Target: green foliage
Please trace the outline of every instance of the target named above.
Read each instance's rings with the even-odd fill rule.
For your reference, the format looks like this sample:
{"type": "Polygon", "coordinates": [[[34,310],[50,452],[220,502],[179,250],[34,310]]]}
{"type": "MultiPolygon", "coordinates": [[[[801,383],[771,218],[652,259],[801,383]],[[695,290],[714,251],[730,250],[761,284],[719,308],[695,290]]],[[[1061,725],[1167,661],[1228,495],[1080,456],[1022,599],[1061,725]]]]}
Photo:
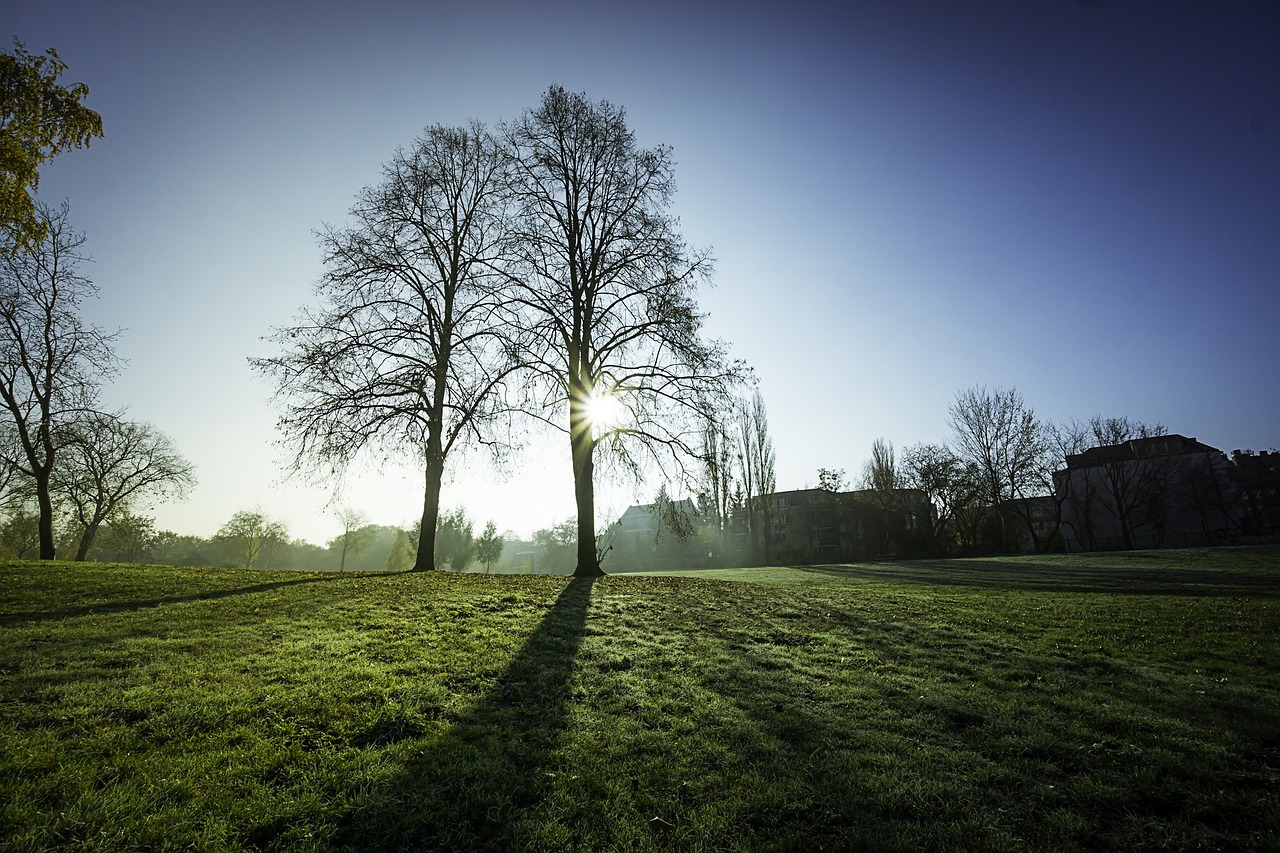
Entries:
{"type": "Polygon", "coordinates": [[[486,525],[482,534],[475,542],[475,558],[485,566],[486,572],[490,571],[493,564],[500,559],[504,546],[504,540],[498,532],[496,523],[490,520],[486,525]]]}
{"type": "Polygon", "coordinates": [[[1270,548],[793,569],[725,570],[714,578],[754,578],[753,584],[693,577],[608,577],[597,580],[471,574],[327,575],[31,562],[0,565],[0,835],[15,850],[72,849],[831,850],[1274,850],[1280,843],[1280,741],[1280,549],[1270,548]]]}
{"type": "Polygon", "coordinates": [[[409,531],[397,528],[391,550],[385,562],[385,569],[389,572],[406,572],[413,567],[416,555],[416,541],[409,531]]]}
{"type": "Polygon", "coordinates": [[[279,567],[283,549],[281,545],[288,545],[287,532],[283,524],[273,520],[258,511],[238,511],[219,531],[216,538],[227,548],[231,558],[230,565],[239,565],[247,569],[260,564],[265,568],[279,567]]]}
{"type": "Polygon", "coordinates": [[[55,49],[48,49],[44,55],[30,54],[15,37],[13,51],[0,53],[0,236],[0,250],[9,251],[20,246],[38,243],[44,239],[46,228],[37,215],[33,195],[38,188],[40,167],[49,159],[69,149],[88,146],[92,137],[102,137],[102,121],[100,115],[82,105],[89,88],[82,83],[63,85],[58,80],[67,67],[55,49]]]}
{"type": "Polygon", "coordinates": [[[437,524],[434,555],[436,566],[442,568],[447,565],[456,571],[463,571],[474,555],[475,547],[473,525],[464,508],[460,507],[452,511],[440,513],[437,524]]]}

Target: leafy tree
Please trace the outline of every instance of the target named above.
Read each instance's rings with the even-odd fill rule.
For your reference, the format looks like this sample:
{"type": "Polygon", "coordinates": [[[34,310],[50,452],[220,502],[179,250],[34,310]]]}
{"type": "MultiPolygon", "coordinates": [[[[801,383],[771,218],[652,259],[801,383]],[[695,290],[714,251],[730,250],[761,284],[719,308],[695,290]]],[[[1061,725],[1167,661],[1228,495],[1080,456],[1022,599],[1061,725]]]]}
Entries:
{"type": "Polygon", "coordinates": [[[77,522],[80,535],[74,559],[81,562],[86,559],[100,525],[127,502],[144,505],[185,495],[195,484],[194,466],[179,454],[168,437],[148,424],[126,421],[115,415],[93,412],[80,416],[67,430],[67,435],[62,441],[62,462],[55,476],[55,487],[65,498],[77,522]]]}
{"type": "Polygon", "coordinates": [[[97,540],[96,559],[135,563],[149,560],[160,539],[160,534],[156,531],[154,518],[133,514],[126,505],[118,505],[107,519],[97,540]]]}
{"type": "Polygon", "coordinates": [[[500,559],[504,546],[504,540],[498,532],[495,522],[491,520],[487,522],[483,532],[475,543],[475,558],[485,566],[486,574],[490,571],[493,564],[500,559]]]}
{"type": "Polygon", "coordinates": [[[633,470],[641,463],[634,450],[659,463],[698,457],[701,429],[743,370],[727,362],[724,345],[702,341],[696,286],[710,272],[711,258],[684,245],[669,209],[675,186],[670,148],[639,149],[621,108],[552,86],[537,107],[503,128],[513,156],[512,202],[515,208],[511,302],[520,311],[521,353],[540,406],[567,407],[567,421],[542,418],[568,434],[577,513],[577,576],[601,575],[595,532],[594,473],[598,448],[633,470]]]}
{"type": "Polygon", "coordinates": [[[414,540],[409,530],[397,529],[393,544],[385,564],[386,570],[390,572],[403,572],[411,570],[414,566],[415,554],[414,540]]]}
{"type": "Polygon", "coordinates": [[[475,547],[473,525],[464,508],[459,508],[439,515],[435,541],[435,565],[448,565],[456,571],[463,571],[474,555],[475,547]]]}
{"type": "Polygon", "coordinates": [[[63,86],[58,80],[67,67],[55,49],[49,49],[42,55],[30,54],[16,37],[12,52],[0,52],[0,253],[6,254],[46,242],[49,224],[33,195],[38,189],[40,167],[49,159],[71,148],[87,147],[92,137],[102,137],[102,121],[99,115],[82,104],[89,90],[82,82],[63,86]]]}
{"type": "Polygon", "coordinates": [[[545,552],[545,566],[552,571],[568,571],[573,568],[579,527],[576,519],[572,517],[546,528],[534,531],[532,543],[543,548],[545,552]]]}
{"type": "Polygon", "coordinates": [[[381,182],[361,190],[350,212],[353,225],[320,232],[326,270],[315,292],[321,305],[305,311],[295,325],[274,333],[284,352],[277,357],[251,360],[257,369],[275,378],[283,411],[279,425],[296,450],[294,468],[319,472],[341,471],[362,451],[397,457],[408,447],[424,465],[424,493],[415,570],[433,569],[442,477],[450,454],[469,442],[492,442],[486,428],[502,411],[498,393],[513,367],[504,323],[496,320],[504,305],[493,270],[505,235],[501,192],[505,155],[482,125],[463,128],[429,127],[408,151],[398,151],[384,168],[381,182]]]}
{"type": "Polygon", "coordinates": [[[283,524],[273,520],[256,510],[237,512],[219,531],[216,538],[226,545],[246,570],[260,561],[271,567],[273,552],[278,551],[280,543],[287,542],[287,532],[283,524]]]}
{"type": "Polygon", "coordinates": [[[22,559],[38,555],[40,538],[39,516],[28,503],[15,503],[0,525],[0,555],[10,558],[22,559]]]}
{"type": "Polygon", "coordinates": [[[43,225],[44,240],[13,252],[0,253],[0,405],[13,432],[0,446],[7,455],[3,462],[29,481],[38,512],[40,560],[55,558],[53,489],[55,469],[63,443],[75,434],[70,428],[75,420],[96,411],[99,384],[117,371],[117,361],[111,346],[115,336],[84,322],[78,313],[82,302],[98,292],[89,279],[77,273],[84,238],[70,229],[66,203],[57,212],[39,204],[35,210],[43,225]]]}
{"type": "Polygon", "coordinates": [[[846,487],[846,478],[844,469],[838,469],[824,468],[820,467],[818,470],[819,476],[819,488],[828,492],[837,493],[844,491],[846,487]]]}

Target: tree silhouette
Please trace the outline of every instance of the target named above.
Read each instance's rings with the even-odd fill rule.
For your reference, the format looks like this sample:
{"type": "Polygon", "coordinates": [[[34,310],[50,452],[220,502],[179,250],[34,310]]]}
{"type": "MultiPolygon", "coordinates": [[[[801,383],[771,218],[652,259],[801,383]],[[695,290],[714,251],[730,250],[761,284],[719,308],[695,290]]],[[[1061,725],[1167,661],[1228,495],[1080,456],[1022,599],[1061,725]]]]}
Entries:
{"type": "Polygon", "coordinates": [[[539,105],[503,128],[514,157],[512,200],[517,214],[512,235],[511,301],[520,313],[522,358],[540,395],[534,402],[548,408],[567,407],[567,424],[543,413],[542,419],[568,432],[578,522],[576,575],[601,575],[595,537],[594,472],[597,449],[605,446],[627,465],[639,464],[634,448],[659,462],[698,455],[701,427],[743,368],[728,362],[723,345],[700,339],[702,319],[695,301],[697,284],[711,271],[707,253],[688,249],[677,232],[677,221],[668,211],[675,188],[670,148],[639,149],[621,108],[552,86],[539,105]],[[592,414],[600,399],[611,399],[625,407],[626,416],[604,424],[592,414]]]}
{"type": "Polygon", "coordinates": [[[514,365],[501,316],[500,279],[493,274],[504,235],[500,209],[504,156],[492,136],[478,123],[464,128],[429,127],[408,151],[399,151],[384,168],[382,181],[361,191],[351,211],[351,227],[325,229],[320,235],[326,271],[317,289],[321,307],[305,311],[297,324],[274,333],[283,355],[251,362],[278,382],[277,398],[283,406],[280,427],[295,449],[294,467],[326,474],[342,470],[362,451],[398,458],[408,446],[424,464],[424,492],[414,570],[434,569],[441,485],[448,456],[467,442],[489,442],[485,429],[502,411],[497,395],[514,365]]]}

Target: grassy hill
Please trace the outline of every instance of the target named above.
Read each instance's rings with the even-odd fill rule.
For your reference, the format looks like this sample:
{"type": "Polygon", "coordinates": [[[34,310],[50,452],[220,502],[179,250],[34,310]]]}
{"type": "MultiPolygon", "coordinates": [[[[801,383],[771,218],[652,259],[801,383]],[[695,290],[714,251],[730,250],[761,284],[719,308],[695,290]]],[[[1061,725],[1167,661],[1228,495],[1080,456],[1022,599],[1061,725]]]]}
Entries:
{"type": "Polygon", "coordinates": [[[31,562],[0,565],[0,846],[7,850],[251,849],[666,850],[1276,850],[1280,837],[1280,550],[1267,548],[611,576],[593,582],[556,577],[460,575],[335,575],[31,562]]]}

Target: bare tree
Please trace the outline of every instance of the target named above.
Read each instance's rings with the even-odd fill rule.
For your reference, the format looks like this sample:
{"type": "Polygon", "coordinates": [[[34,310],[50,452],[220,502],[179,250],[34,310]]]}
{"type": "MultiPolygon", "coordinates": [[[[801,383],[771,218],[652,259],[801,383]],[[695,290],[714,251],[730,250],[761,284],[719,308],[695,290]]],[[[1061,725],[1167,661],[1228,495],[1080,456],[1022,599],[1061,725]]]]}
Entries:
{"type": "Polygon", "coordinates": [[[996,511],[1000,525],[1002,550],[1009,544],[1006,526],[1007,503],[1017,498],[1025,497],[1034,479],[1037,461],[1042,456],[1042,434],[1034,413],[1014,388],[988,390],[984,385],[958,392],[949,410],[951,428],[959,455],[965,460],[974,464],[980,473],[985,500],[996,511]]]}
{"type": "Polygon", "coordinates": [[[1098,464],[1083,471],[1087,477],[1096,471],[1105,499],[1098,502],[1101,508],[1114,517],[1119,525],[1123,548],[1134,548],[1134,533],[1147,524],[1159,529],[1170,470],[1167,457],[1156,455],[1138,455],[1131,443],[1135,440],[1159,437],[1167,434],[1166,428],[1159,424],[1148,424],[1125,417],[1093,417],[1089,424],[1095,446],[1092,452],[1098,464]]]}
{"type": "Polygon", "coordinates": [[[30,481],[38,512],[39,559],[55,558],[53,481],[62,439],[71,434],[63,427],[96,408],[99,384],[116,372],[118,363],[111,347],[115,336],[83,321],[79,313],[81,303],[98,292],[89,279],[78,272],[84,238],[70,228],[67,204],[56,210],[37,204],[44,239],[0,254],[0,402],[12,428],[11,440],[0,442],[5,464],[30,481]]]}
{"type": "Polygon", "coordinates": [[[118,510],[128,506],[152,506],[156,502],[185,496],[196,483],[194,466],[178,453],[168,436],[146,423],[126,421],[116,415],[93,412],[78,418],[66,431],[66,435],[61,441],[61,460],[54,476],[54,488],[66,501],[78,524],[79,540],[74,560],[85,560],[102,523],[118,510]]]}
{"type": "Polygon", "coordinates": [[[923,491],[930,509],[923,521],[923,533],[927,550],[935,554],[948,552],[955,540],[954,522],[956,514],[964,505],[967,492],[963,476],[964,464],[949,447],[936,444],[917,444],[905,449],[902,454],[902,481],[905,486],[923,491]]]}
{"type": "Polygon", "coordinates": [[[355,225],[320,233],[326,271],[316,290],[322,306],[305,312],[297,325],[277,331],[273,338],[284,347],[284,355],[252,362],[277,380],[283,412],[279,425],[295,450],[295,467],[320,472],[341,471],[363,450],[396,458],[408,445],[424,463],[424,492],[414,570],[433,569],[441,486],[448,456],[469,443],[490,443],[488,428],[500,414],[499,393],[513,366],[494,269],[503,240],[502,194],[505,154],[481,124],[461,128],[430,127],[408,151],[399,151],[384,168],[382,182],[361,191],[350,213],[355,225]]]}
{"type": "Polygon", "coordinates": [[[879,512],[881,522],[879,526],[881,551],[888,552],[892,547],[894,539],[902,522],[900,512],[902,508],[899,493],[902,482],[893,445],[888,439],[878,438],[873,441],[871,456],[864,465],[861,486],[869,493],[866,498],[879,512]]]}
{"type": "Polygon", "coordinates": [[[338,547],[340,554],[340,562],[339,571],[345,571],[345,564],[348,554],[357,557],[361,555],[371,538],[374,531],[369,525],[368,515],[362,511],[348,506],[343,506],[337,510],[336,515],[343,528],[341,533],[330,545],[338,547]]]}
{"type": "Polygon", "coordinates": [[[734,488],[734,468],[729,438],[722,420],[708,420],[704,426],[702,449],[703,470],[699,496],[699,508],[704,516],[711,518],[716,545],[716,553],[723,557],[730,523],[731,498],[734,488]]]}
{"type": "Polygon", "coordinates": [[[744,413],[742,428],[744,457],[750,460],[749,465],[744,465],[743,477],[751,481],[749,509],[753,532],[759,530],[755,543],[757,560],[766,559],[772,552],[772,521],[769,499],[776,490],[776,454],[769,430],[767,412],[763,397],[757,388],[749,403],[744,403],[742,409],[744,413]]]}
{"type": "Polygon", "coordinates": [[[739,478],[753,558],[759,561],[771,551],[772,533],[768,497],[776,489],[775,466],[776,456],[768,427],[767,410],[762,396],[757,388],[750,400],[742,399],[735,401],[733,418],[735,455],[739,470],[739,478]]]}
{"type": "Polygon", "coordinates": [[[728,362],[723,345],[701,339],[702,318],[695,301],[697,284],[710,272],[710,257],[685,245],[668,210],[675,189],[670,148],[639,149],[621,108],[552,86],[538,106],[504,128],[515,161],[511,195],[517,211],[513,236],[512,303],[522,311],[523,359],[538,393],[539,418],[568,433],[577,512],[577,575],[601,575],[595,537],[594,473],[598,448],[635,471],[647,459],[662,465],[699,456],[703,425],[719,407],[742,367],[728,362]],[[567,424],[556,415],[563,406],[567,406],[567,424]]]}

